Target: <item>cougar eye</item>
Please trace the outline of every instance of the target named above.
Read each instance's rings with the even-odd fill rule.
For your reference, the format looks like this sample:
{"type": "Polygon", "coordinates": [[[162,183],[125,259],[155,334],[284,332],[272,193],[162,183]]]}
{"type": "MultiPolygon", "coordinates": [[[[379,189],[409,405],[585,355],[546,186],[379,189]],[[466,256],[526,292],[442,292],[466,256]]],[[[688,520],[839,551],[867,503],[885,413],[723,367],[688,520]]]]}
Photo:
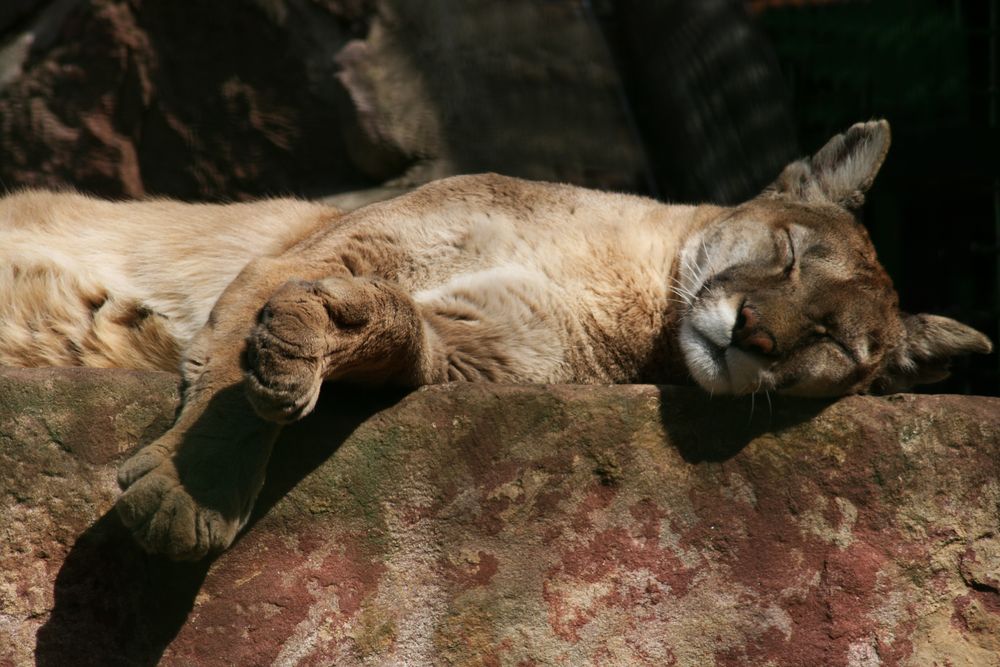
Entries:
{"type": "Polygon", "coordinates": [[[783,270],[786,277],[792,273],[795,268],[797,259],[796,256],[795,249],[790,230],[786,228],[784,231],[785,257],[786,263],[783,270]]]}
{"type": "Polygon", "coordinates": [[[858,360],[856,355],[852,349],[838,337],[833,335],[828,332],[816,335],[815,342],[821,344],[828,344],[835,350],[853,364],[857,364],[858,360]]]}

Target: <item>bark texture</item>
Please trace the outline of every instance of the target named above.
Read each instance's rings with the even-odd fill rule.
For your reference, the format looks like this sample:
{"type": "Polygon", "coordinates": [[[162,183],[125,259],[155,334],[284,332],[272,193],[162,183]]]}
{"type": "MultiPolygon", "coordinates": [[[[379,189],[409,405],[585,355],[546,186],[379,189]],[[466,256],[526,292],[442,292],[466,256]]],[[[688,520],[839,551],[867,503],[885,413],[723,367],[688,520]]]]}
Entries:
{"type": "Polygon", "coordinates": [[[119,371],[3,370],[0,381],[0,665],[309,665],[314,664],[571,665],[999,665],[1000,642],[1000,399],[950,396],[851,397],[835,403],[764,401],[710,399],[693,390],[644,386],[601,387],[437,386],[402,395],[328,387],[317,414],[285,431],[251,526],[231,549],[211,563],[177,564],[147,556],[135,548],[113,514],[115,462],[166,427],[178,399],[172,376],[119,371]]]}

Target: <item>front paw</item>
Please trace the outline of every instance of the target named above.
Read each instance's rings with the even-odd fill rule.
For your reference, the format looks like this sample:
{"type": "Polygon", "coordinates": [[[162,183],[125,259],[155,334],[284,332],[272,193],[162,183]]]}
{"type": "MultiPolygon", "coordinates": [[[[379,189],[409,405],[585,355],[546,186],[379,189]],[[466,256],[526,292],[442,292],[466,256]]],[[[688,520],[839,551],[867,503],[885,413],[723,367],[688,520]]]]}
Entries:
{"type": "Polygon", "coordinates": [[[287,356],[269,339],[267,332],[259,329],[248,339],[247,370],[244,384],[247,397],[255,412],[262,418],[282,425],[302,418],[312,411],[319,397],[322,380],[318,361],[287,356]]]}
{"type": "MultiPolygon", "coordinates": [[[[231,544],[241,526],[238,518],[226,518],[220,512],[200,505],[182,485],[172,459],[165,459],[140,477],[134,479],[117,502],[116,509],[124,524],[143,548],[152,553],[160,553],[177,560],[195,560],[223,550],[231,544]]],[[[123,472],[136,459],[143,455],[141,451],[123,466],[123,472]]]]}
{"type": "Polygon", "coordinates": [[[293,280],[277,291],[261,311],[258,323],[247,339],[245,384],[247,395],[257,414],[267,420],[279,423],[287,423],[301,418],[312,410],[318,397],[322,380],[322,360],[327,351],[325,338],[329,325],[329,316],[315,284],[293,280]]]}

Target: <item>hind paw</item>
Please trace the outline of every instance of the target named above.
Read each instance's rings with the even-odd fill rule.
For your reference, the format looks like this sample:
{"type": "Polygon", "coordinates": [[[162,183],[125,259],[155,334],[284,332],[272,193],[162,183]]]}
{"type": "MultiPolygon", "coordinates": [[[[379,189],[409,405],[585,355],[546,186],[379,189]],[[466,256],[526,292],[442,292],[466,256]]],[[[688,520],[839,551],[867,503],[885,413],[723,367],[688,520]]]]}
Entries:
{"type": "Polygon", "coordinates": [[[128,488],[139,479],[158,467],[170,458],[165,447],[153,443],[144,447],[119,466],[117,476],[119,486],[123,490],[128,488]]]}
{"type": "Polygon", "coordinates": [[[230,546],[240,527],[239,519],[224,517],[219,511],[207,508],[198,503],[183,486],[172,461],[165,460],[131,483],[117,502],[116,509],[124,524],[133,534],[138,543],[149,552],[163,554],[178,560],[195,560],[230,546]]]}

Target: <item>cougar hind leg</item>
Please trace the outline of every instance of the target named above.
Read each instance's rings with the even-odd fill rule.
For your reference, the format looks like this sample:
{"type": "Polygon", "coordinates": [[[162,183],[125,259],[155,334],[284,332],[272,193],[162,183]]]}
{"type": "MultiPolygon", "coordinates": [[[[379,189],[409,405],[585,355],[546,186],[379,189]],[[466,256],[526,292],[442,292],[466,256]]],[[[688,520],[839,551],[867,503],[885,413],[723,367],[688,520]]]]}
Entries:
{"type": "Polygon", "coordinates": [[[314,408],[323,382],[327,380],[347,380],[365,383],[392,383],[415,386],[432,380],[427,372],[424,323],[417,306],[409,295],[396,284],[374,278],[345,276],[312,281],[290,281],[276,291],[261,311],[257,324],[248,338],[246,388],[249,399],[259,416],[271,421],[285,423],[302,418],[314,408]]]}
{"type": "Polygon", "coordinates": [[[155,311],[139,296],[121,286],[104,281],[70,263],[34,257],[20,258],[0,250],[0,365],[23,367],[72,366],[116,367],[146,370],[177,371],[183,343],[180,330],[164,315],[155,311]]]}
{"type": "Polygon", "coordinates": [[[228,547],[246,521],[265,477],[267,462],[280,426],[259,418],[248,401],[244,390],[245,342],[258,317],[261,305],[293,274],[309,278],[329,275],[337,270],[337,265],[307,262],[297,258],[259,258],[246,267],[221,296],[202,331],[193,339],[184,368],[185,383],[184,404],[173,428],[121,464],[118,480],[124,491],[116,506],[120,517],[141,545],[151,552],[162,553],[176,559],[196,559],[228,547]]]}

